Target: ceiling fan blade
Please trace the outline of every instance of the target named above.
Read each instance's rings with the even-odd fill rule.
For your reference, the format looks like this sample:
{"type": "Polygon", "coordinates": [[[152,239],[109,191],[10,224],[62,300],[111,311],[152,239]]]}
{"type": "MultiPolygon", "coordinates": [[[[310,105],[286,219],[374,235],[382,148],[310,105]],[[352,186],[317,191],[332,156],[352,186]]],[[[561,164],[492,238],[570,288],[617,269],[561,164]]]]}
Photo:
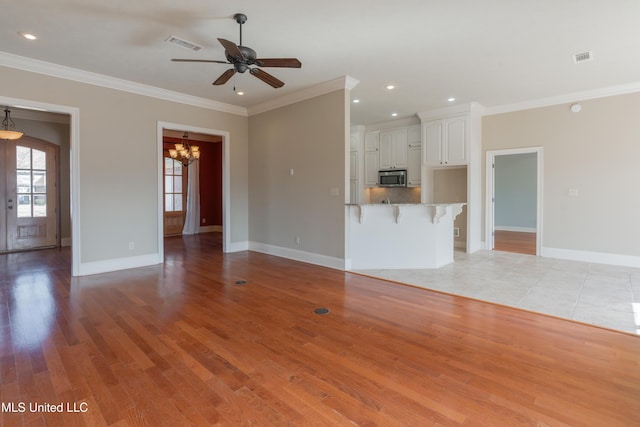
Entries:
{"type": "Polygon", "coordinates": [[[266,83],[275,88],[279,88],[284,86],[284,82],[281,81],[275,77],[268,73],[258,68],[251,68],[250,73],[259,79],[266,83]]]}
{"type": "Polygon", "coordinates": [[[226,51],[231,57],[236,58],[243,60],[244,60],[244,56],[236,44],[230,41],[224,39],[218,38],[217,40],[222,44],[226,51]]]}
{"type": "Polygon", "coordinates": [[[227,70],[211,84],[215,85],[222,85],[226,83],[236,72],[235,69],[232,68],[227,70]]]}
{"type": "Polygon", "coordinates": [[[212,60],[196,59],[177,59],[173,58],[175,59],[171,59],[171,61],[176,62],[197,62],[212,63],[216,63],[229,64],[229,62],[227,61],[212,60]]]}
{"type": "Polygon", "coordinates": [[[256,64],[262,67],[278,67],[297,68],[301,68],[302,64],[298,59],[294,58],[261,58],[255,60],[256,64]]]}

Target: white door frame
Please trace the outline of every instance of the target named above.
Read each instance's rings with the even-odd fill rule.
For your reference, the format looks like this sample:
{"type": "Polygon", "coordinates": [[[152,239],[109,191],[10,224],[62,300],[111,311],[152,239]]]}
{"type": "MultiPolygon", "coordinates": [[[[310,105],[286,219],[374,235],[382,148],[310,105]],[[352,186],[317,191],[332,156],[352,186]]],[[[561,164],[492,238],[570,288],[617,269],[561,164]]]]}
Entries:
{"type": "Polygon", "coordinates": [[[543,147],[530,147],[524,148],[495,150],[487,151],[486,156],[486,172],[485,231],[485,249],[493,251],[494,243],[495,214],[494,210],[495,186],[494,166],[496,157],[499,156],[530,153],[536,153],[537,166],[536,175],[537,187],[536,226],[536,255],[541,256],[543,229],[543,147]]]}
{"type": "Polygon", "coordinates": [[[228,252],[231,247],[231,231],[230,196],[230,152],[229,147],[230,133],[226,131],[197,127],[181,124],[157,121],[157,143],[158,175],[158,247],[160,262],[164,262],[164,231],[163,226],[164,204],[163,181],[164,181],[163,134],[163,130],[170,130],[182,132],[197,133],[218,136],[222,137],[222,187],[223,209],[223,252],[228,252]]]}
{"type": "Polygon", "coordinates": [[[71,228],[72,240],[71,245],[72,259],[71,272],[72,276],[78,276],[80,268],[81,241],[80,234],[81,229],[80,224],[81,220],[80,213],[80,155],[79,150],[80,146],[79,133],[80,128],[79,119],[80,108],[72,107],[29,100],[0,96],[0,104],[5,105],[14,106],[18,108],[29,108],[70,115],[70,184],[71,216],[71,228]]]}

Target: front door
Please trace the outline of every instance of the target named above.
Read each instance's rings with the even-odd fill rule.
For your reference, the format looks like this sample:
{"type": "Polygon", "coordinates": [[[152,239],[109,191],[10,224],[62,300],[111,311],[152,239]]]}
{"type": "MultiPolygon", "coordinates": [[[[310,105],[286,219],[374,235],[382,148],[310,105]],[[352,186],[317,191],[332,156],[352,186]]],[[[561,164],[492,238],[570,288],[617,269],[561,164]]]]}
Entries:
{"type": "Polygon", "coordinates": [[[0,179],[0,192],[2,212],[0,216],[0,252],[5,252],[57,246],[57,195],[56,191],[57,181],[57,147],[39,140],[24,137],[14,141],[0,141],[0,163],[4,166],[0,179]]]}

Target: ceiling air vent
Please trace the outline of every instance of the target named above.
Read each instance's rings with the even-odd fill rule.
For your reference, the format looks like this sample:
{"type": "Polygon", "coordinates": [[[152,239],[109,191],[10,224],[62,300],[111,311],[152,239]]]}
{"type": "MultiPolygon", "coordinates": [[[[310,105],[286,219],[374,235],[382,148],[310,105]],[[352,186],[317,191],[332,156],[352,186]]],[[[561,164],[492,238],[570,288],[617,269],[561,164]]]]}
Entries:
{"type": "Polygon", "coordinates": [[[180,47],[194,51],[198,51],[202,49],[202,47],[200,46],[172,35],[167,38],[166,41],[170,43],[174,44],[180,47]]]}
{"type": "Polygon", "coordinates": [[[590,61],[593,59],[593,55],[591,51],[585,51],[587,52],[578,53],[573,55],[574,63],[578,64],[583,62],[590,61]]]}

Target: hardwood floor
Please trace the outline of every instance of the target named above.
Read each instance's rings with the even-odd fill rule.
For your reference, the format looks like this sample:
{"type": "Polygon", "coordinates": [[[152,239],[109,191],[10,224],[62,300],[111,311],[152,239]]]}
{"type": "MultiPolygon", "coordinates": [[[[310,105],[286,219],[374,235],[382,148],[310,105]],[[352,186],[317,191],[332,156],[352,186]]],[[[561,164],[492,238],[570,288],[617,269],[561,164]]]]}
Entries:
{"type": "Polygon", "coordinates": [[[536,255],[536,233],[507,231],[501,230],[495,230],[494,235],[494,250],[519,253],[524,254],[536,255]]]}
{"type": "Polygon", "coordinates": [[[640,410],[640,337],[560,319],[251,252],[222,255],[218,234],[165,239],[166,261],[165,265],[70,279],[70,252],[56,250],[0,256],[0,394],[3,407],[1,425],[140,425],[373,426],[477,425],[596,426],[638,425],[640,410]],[[64,412],[30,412],[30,404],[63,405],[64,412]],[[327,315],[313,313],[319,306],[331,310],[327,315]]]}

